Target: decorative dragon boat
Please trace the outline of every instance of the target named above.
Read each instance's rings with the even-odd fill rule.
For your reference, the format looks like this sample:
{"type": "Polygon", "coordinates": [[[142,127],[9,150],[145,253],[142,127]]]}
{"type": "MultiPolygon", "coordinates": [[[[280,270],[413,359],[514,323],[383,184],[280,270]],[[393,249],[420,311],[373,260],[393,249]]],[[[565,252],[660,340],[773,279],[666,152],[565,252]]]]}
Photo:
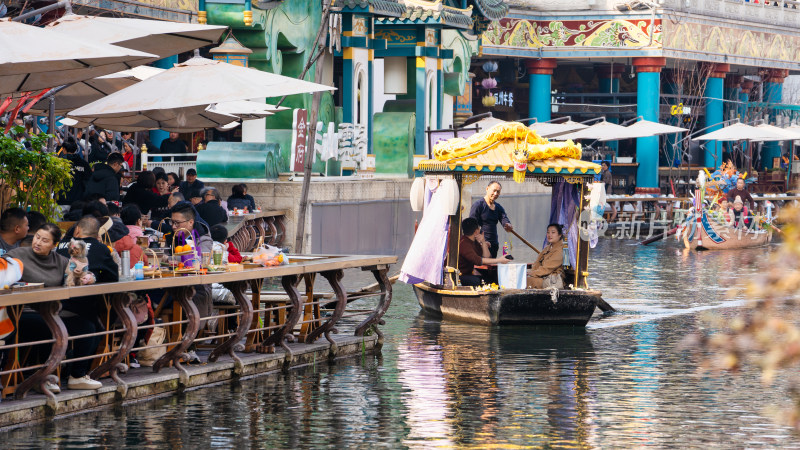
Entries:
{"type": "Polygon", "coordinates": [[[743,178],[731,163],[725,163],[713,173],[700,171],[697,182],[698,188],[694,194],[692,207],[683,223],[679,225],[676,238],[683,241],[686,248],[700,250],[719,250],[749,248],[762,246],[771,242],[773,233],[777,229],[771,222],[771,217],[758,215],[747,216],[748,224],[735,225],[731,212],[717,209],[717,200],[735,186],[737,178],[743,178]]]}
{"type": "Polygon", "coordinates": [[[589,242],[585,235],[587,222],[585,215],[582,229],[580,214],[589,203],[585,201],[588,185],[601,170],[598,164],[580,160],[581,147],[571,142],[550,143],[520,123],[506,122],[465,139],[456,138],[437,144],[433,150],[434,159],[421,161],[418,168],[426,174],[413,183],[411,196],[412,208],[419,211],[424,203],[424,215],[401,272],[401,280],[413,285],[420,306],[426,313],[446,319],[491,325],[521,324],[585,326],[598,306],[614,310],[601,298],[601,293],[587,288],[589,242]],[[564,289],[505,289],[497,285],[480,287],[460,286],[456,269],[461,235],[461,221],[468,215],[470,204],[462,204],[463,189],[482,178],[486,180],[510,178],[517,182],[533,179],[553,188],[551,207],[558,208],[561,217],[566,217],[564,229],[570,255],[570,264],[564,267],[566,278],[564,289]],[[437,215],[446,228],[445,233],[428,233],[426,220],[436,220],[437,215]]]}

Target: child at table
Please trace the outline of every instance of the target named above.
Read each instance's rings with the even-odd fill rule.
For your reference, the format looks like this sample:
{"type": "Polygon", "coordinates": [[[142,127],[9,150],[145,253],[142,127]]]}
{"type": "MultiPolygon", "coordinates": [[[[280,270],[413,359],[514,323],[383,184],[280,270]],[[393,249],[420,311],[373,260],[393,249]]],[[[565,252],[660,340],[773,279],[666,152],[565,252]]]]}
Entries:
{"type": "Polygon", "coordinates": [[[228,231],[224,225],[219,224],[211,227],[211,237],[215,244],[218,244],[224,248],[223,261],[227,261],[229,263],[242,263],[242,257],[238,250],[228,238],[228,231]]]}

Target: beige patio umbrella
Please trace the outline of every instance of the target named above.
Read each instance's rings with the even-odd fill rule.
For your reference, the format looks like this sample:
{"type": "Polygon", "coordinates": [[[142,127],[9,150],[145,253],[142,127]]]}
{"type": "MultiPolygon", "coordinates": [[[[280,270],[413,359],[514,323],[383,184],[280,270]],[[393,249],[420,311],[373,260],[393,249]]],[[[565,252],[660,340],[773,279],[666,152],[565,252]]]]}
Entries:
{"type": "Polygon", "coordinates": [[[158,59],[157,55],[111,45],[100,42],[95,39],[79,39],[51,30],[0,19],[0,94],[6,94],[39,90],[90,79],[131,68],[158,59]]]}
{"type": "Polygon", "coordinates": [[[740,123],[735,123],[709,133],[696,137],[691,138],[695,140],[738,141],[772,141],[787,140],[787,138],[770,130],[756,127],[740,123]]]}
{"type": "Polygon", "coordinates": [[[61,123],[70,126],[85,127],[91,125],[101,128],[116,131],[141,131],[157,129],[174,132],[190,132],[229,125],[239,119],[238,117],[213,111],[208,111],[202,106],[198,106],[175,110],[159,110],[151,111],[146,114],[134,114],[116,117],[104,117],[76,120],[72,118],[62,119],[61,123]]]}
{"type": "Polygon", "coordinates": [[[496,125],[501,123],[505,123],[506,121],[497,118],[491,117],[487,117],[471,124],[467,127],[478,127],[479,132],[482,131],[487,130],[492,127],[496,125]]]}
{"type": "Polygon", "coordinates": [[[163,58],[217,43],[220,37],[227,27],[221,26],[181,23],[143,19],[90,16],[67,14],[48,26],[48,30],[54,30],[82,40],[91,40],[155,54],[163,58]]]}
{"type": "MultiPolygon", "coordinates": [[[[166,70],[150,66],[139,66],[127,70],[75,83],[67,87],[55,94],[55,114],[61,115],[99,99],[105,96],[153,76],[166,70]]],[[[33,105],[29,112],[34,113],[46,113],[49,109],[49,101],[45,99],[40,101],[33,105]]]]}
{"type": "Polygon", "coordinates": [[[646,131],[631,130],[627,127],[608,122],[604,120],[583,129],[575,132],[557,136],[555,139],[562,140],[592,139],[604,141],[615,140],[621,140],[633,138],[648,137],[654,136],[654,134],[646,131]]]}
{"type": "Polygon", "coordinates": [[[91,121],[102,118],[127,117],[133,115],[148,116],[166,111],[177,113],[186,108],[200,107],[204,110],[212,104],[263,97],[270,97],[335,90],[335,88],[266,72],[199,57],[195,57],[159,74],[70,112],[67,116],[80,121],[91,121]]]}
{"type": "Polygon", "coordinates": [[[250,120],[264,118],[277,112],[289,109],[285,107],[279,107],[274,105],[252,101],[242,100],[235,101],[220,103],[209,106],[208,110],[225,114],[236,116],[243,120],[250,120]]]}
{"type": "Polygon", "coordinates": [[[649,133],[652,135],[662,135],[686,132],[688,129],[646,120],[640,120],[626,127],[629,130],[633,130],[637,132],[644,132],[649,133]]]}
{"type": "Polygon", "coordinates": [[[589,127],[590,126],[569,120],[568,121],[559,123],[540,122],[535,122],[529,125],[529,128],[535,131],[539,136],[547,138],[554,137],[565,134],[578,131],[589,127]]]}

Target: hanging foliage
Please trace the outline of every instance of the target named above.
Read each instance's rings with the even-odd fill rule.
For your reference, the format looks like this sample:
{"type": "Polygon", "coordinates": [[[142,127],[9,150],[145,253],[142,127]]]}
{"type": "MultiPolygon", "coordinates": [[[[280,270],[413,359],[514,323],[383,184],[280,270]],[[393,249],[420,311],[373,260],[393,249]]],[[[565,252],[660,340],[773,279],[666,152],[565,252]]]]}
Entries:
{"type": "Polygon", "coordinates": [[[44,151],[48,138],[53,137],[46,134],[33,135],[29,137],[30,149],[12,137],[13,134],[19,134],[25,131],[22,127],[13,127],[11,135],[0,135],[0,183],[12,191],[9,201],[0,206],[1,211],[10,206],[18,206],[40,212],[53,222],[60,218],[60,211],[57,202],[58,196],[72,186],[71,166],[68,160],[60,158],[54,153],[48,153],[44,151]]]}

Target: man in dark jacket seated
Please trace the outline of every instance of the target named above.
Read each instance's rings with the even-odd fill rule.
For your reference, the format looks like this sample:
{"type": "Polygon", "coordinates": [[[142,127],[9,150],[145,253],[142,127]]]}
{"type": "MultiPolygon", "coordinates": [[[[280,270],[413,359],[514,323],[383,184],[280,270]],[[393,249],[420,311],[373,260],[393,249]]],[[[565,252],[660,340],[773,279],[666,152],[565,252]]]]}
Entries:
{"type": "Polygon", "coordinates": [[[106,163],[99,163],[94,166],[94,171],[86,185],[86,190],[85,195],[98,194],[102,195],[107,201],[120,201],[120,176],[118,175],[123,166],[124,160],[123,156],[118,153],[113,153],[109,155],[106,163]]]}
{"type": "Polygon", "coordinates": [[[221,207],[219,193],[217,189],[212,187],[202,189],[201,195],[203,199],[203,203],[196,205],[196,209],[201,218],[211,227],[220,223],[227,222],[228,218],[227,211],[221,207]]]}
{"type": "Polygon", "coordinates": [[[489,249],[491,244],[485,239],[481,231],[481,228],[477,219],[470,217],[462,221],[462,235],[459,245],[458,268],[460,275],[461,286],[480,286],[484,281],[480,273],[475,270],[475,266],[487,264],[502,264],[510,262],[506,255],[499,258],[492,258],[489,249]]]}
{"type": "MultiPolygon", "coordinates": [[[[83,217],[75,226],[74,238],[85,241],[88,263],[88,271],[92,273],[97,283],[118,282],[118,267],[114,260],[108,247],[99,241],[100,222],[92,216],[83,217]]],[[[99,297],[83,297],[63,301],[61,314],[70,335],[89,334],[101,331],[97,320],[99,311],[98,307],[99,297]]],[[[73,389],[97,389],[102,386],[101,382],[89,378],[88,374],[92,359],[88,359],[72,363],[69,371],[68,388],[73,389]]],[[[93,355],[98,345],[100,337],[95,336],[72,341],[73,358],[79,358],[93,355]]],[[[59,243],[56,252],[70,259],[69,248],[70,239],[65,238],[59,243]]]]}

